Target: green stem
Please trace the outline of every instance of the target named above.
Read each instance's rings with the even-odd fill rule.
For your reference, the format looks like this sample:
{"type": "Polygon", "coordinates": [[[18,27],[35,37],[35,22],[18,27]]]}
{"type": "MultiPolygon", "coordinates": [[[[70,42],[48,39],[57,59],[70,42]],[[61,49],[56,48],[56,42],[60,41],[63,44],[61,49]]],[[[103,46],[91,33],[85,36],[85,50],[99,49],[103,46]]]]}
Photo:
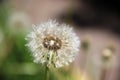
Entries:
{"type": "Polygon", "coordinates": [[[49,69],[46,64],[45,76],[45,80],[49,80],[49,69]]]}

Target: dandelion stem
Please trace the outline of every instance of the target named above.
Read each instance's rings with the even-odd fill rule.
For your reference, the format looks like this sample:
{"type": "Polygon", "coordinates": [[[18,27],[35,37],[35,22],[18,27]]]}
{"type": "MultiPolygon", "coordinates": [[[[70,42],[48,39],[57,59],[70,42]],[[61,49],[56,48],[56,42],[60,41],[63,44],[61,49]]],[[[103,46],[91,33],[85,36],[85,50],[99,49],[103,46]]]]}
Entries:
{"type": "Polygon", "coordinates": [[[46,66],[45,73],[45,80],[49,80],[49,70],[48,66],[46,66]]]}
{"type": "Polygon", "coordinates": [[[101,76],[100,75],[100,80],[106,80],[106,78],[107,68],[106,67],[102,67],[101,76]]]}

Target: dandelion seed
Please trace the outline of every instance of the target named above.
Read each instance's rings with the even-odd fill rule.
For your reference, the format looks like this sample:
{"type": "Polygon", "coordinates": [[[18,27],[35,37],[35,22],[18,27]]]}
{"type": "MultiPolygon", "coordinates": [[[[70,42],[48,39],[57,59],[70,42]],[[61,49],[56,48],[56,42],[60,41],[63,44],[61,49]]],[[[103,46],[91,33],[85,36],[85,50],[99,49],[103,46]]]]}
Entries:
{"type": "Polygon", "coordinates": [[[58,68],[59,67],[63,67],[61,66],[67,65],[72,62],[75,58],[75,57],[79,50],[79,46],[80,42],[78,37],[76,35],[72,29],[72,28],[68,27],[70,26],[65,24],[60,24],[55,21],[50,20],[47,22],[45,22],[39,25],[33,25],[33,31],[27,35],[26,40],[29,42],[26,45],[31,51],[34,58],[34,62],[38,63],[47,64],[48,67],[52,65],[53,65],[58,68]]]}

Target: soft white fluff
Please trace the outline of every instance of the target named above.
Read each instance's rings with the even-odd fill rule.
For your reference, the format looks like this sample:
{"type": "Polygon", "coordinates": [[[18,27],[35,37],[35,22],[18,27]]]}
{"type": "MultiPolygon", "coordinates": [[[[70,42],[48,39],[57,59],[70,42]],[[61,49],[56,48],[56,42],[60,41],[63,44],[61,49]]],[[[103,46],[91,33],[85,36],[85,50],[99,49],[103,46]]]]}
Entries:
{"type": "Polygon", "coordinates": [[[79,49],[80,41],[79,39],[74,32],[72,28],[68,27],[70,26],[65,24],[60,24],[55,21],[50,20],[47,22],[42,23],[39,25],[33,25],[33,31],[28,34],[26,38],[26,40],[29,42],[26,44],[31,51],[34,58],[34,62],[39,63],[45,64],[46,62],[49,65],[53,64],[56,67],[61,67],[65,65],[67,65],[75,59],[76,53],[78,53],[79,49]],[[55,52],[51,50],[46,49],[43,45],[43,41],[46,36],[48,36],[48,35],[59,38],[62,42],[62,45],[60,49],[55,52]],[[49,57],[49,61],[47,58],[45,57],[49,57]]]}

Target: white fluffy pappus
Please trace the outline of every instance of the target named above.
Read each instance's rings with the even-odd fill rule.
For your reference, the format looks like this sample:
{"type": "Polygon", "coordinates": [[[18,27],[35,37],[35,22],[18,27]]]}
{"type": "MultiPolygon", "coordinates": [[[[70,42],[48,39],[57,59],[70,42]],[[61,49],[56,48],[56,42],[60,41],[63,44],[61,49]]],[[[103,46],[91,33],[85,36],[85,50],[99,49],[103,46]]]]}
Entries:
{"type": "Polygon", "coordinates": [[[55,21],[51,20],[47,21],[49,22],[45,22],[38,25],[33,25],[33,31],[29,33],[25,39],[26,39],[28,43],[26,45],[30,50],[32,54],[32,55],[34,58],[34,62],[38,63],[47,64],[48,67],[52,65],[58,68],[59,67],[63,67],[61,66],[67,65],[72,62],[75,58],[75,57],[79,50],[80,42],[79,38],[77,36],[71,27],[69,27],[69,25],[64,24],[60,24],[54,20],[55,21]]]}

